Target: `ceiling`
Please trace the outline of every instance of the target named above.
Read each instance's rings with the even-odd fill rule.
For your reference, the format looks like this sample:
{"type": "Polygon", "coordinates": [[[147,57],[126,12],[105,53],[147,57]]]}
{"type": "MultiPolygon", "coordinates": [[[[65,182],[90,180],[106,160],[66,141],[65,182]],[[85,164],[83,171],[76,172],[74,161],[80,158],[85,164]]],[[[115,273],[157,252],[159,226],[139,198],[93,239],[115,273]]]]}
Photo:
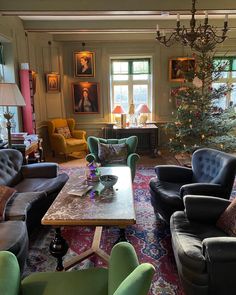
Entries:
{"type": "MultiPolygon", "coordinates": [[[[81,0],[69,0],[65,1],[61,0],[43,0],[39,1],[21,0],[1,0],[0,7],[0,14],[3,16],[17,16],[21,18],[26,31],[33,32],[46,32],[54,35],[54,39],[59,41],[82,40],[120,39],[122,34],[123,39],[137,38],[154,40],[157,22],[160,28],[170,32],[176,25],[177,13],[180,13],[181,24],[189,28],[191,0],[147,0],[143,1],[137,0],[116,1],[104,0],[95,1],[81,0]]],[[[197,11],[196,16],[199,22],[203,22],[205,10],[207,10],[210,24],[221,30],[223,26],[224,19],[226,12],[229,16],[229,23],[230,31],[228,34],[231,38],[236,37],[236,0],[198,0],[196,6],[197,11]]]]}

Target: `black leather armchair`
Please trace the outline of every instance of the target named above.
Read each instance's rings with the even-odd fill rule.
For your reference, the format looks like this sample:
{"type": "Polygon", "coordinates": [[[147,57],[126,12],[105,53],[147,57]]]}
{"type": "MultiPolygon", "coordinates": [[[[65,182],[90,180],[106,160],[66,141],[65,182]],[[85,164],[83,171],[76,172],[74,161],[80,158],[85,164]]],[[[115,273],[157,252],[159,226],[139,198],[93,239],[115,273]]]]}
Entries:
{"type": "Polygon", "coordinates": [[[170,165],[164,165],[156,166],[155,170],[157,177],[151,179],[149,186],[150,186],[151,200],[155,212],[160,214],[168,224],[173,212],[184,209],[183,201],[183,197],[188,194],[213,196],[228,199],[231,193],[236,171],[236,157],[226,153],[216,150],[207,148],[203,148],[194,152],[192,156],[192,168],[188,168],[180,166],[170,165]]]}
{"type": "Polygon", "coordinates": [[[183,285],[184,289],[186,295],[234,295],[236,287],[235,279],[236,261],[236,237],[230,237],[227,233],[216,227],[216,222],[222,213],[231,202],[225,199],[208,196],[198,196],[188,195],[184,197],[185,211],[177,211],[171,217],[170,226],[172,241],[172,245],[179,275],[183,285]]]}

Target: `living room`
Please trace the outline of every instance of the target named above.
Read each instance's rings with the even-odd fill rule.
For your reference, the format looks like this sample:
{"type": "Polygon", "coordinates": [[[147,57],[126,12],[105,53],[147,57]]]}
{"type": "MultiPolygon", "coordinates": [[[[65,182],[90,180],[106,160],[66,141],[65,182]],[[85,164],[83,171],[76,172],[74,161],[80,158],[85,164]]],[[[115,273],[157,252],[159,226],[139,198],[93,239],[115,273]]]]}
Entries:
{"type": "MultiPolygon", "coordinates": [[[[160,209],[152,199],[149,190],[156,196],[156,182],[149,189],[149,181],[160,172],[154,170],[155,165],[181,165],[185,160],[190,164],[192,158],[176,152],[171,154],[167,144],[173,141],[174,137],[168,133],[167,125],[175,120],[179,101],[173,94],[180,88],[184,91],[186,79],[182,77],[178,79],[174,66],[183,58],[190,65],[198,53],[189,46],[176,41],[167,46],[160,43],[176,29],[178,19],[186,28],[190,27],[192,0],[174,3],[170,1],[126,1],[126,3],[112,3],[108,1],[77,2],[73,0],[65,2],[60,0],[56,4],[46,1],[35,3],[26,0],[18,1],[0,1],[0,39],[1,43],[0,74],[2,83],[16,83],[21,90],[21,71],[33,71],[33,99],[34,109],[33,114],[22,115],[21,107],[9,108],[15,114],[11,132],[26,132],[24,118],[32,115],[36,127],[34,131],[38,136],[43,153],[43,161],[59,163],[60,173],[73,174],[87,165],[85,158],[87,151],[70,154],[56,152],[54,157],[48,129],[48,122],[58,118],[63,119],[74,118],[75,130],[85,131],[86,137],[97,137],[104,138],[115,124],[121,124],[121,114],[114,114],[115,106],[121,104],[126,115],[125,127],[132,127],[131,135],[138,135],[139,143],[137,151],[140,157],[137,164],[133,187],[137,210],[136,228],[129,227],[127,235],[142,262],[149,262],[155,266],[156,270],[149,294],[191,294],[191,288],[185,286],[183,291],[181,280],[178,276],[179,264],[177,268],[172,250],[169,225],[154,215],[160,209]],[[136,130],[148,128],[139,125],[140,115],[135,115],[137,119],[133,121],[130,106],[134,104],[136,110],[140,102],[148,107],[147,126],[154,125],[150,135],[136,130]],[[80,109],[81,94],[88,89],[92,92],[95,109],[80,109]],[[85,53],[89,54],[89,63],[92,71],[84,74],[80,68],[85,53]],[[126,63],[129,72],[115,71],[115,63],[126,63]],[[142,63],[141,72],[134,73],[134,62],[142,63]],[[124,75],[137,77],[130,82],[130,77],[125,81],[124,75]],[[50,78],[55,78],[56,84],[50,84],[50,78]],[[149,211],[141,212],[141,208],[147,209],[147,202],[149,211]]],[[[198,1],[196,3],[196,26],[208,19],[208,24],[213,26],[221,37],[226,19],[228,27],[226,34],[227,38],[214,47],[214,57],[230,58],[233,65],[236,48],[235,41],[235,1],[198,1]]],[[[46,247],[54,231],[48,226],[46,235],[30,236],[30,249],[27,257],[25,275],[37,270],[50,271],[55,268],[56,261],[49,253],[42,258],[39,250],[50,252],[46,247]],[[35,266],[40,255],[41,263],[35,266]]],[[[68,255],[74,257],[76,248],[83,252],[92,240],[92,232],[87,227],[78,231],[72,228],[63,230],[63,237],[69,240],[69,244],[77,244],[68,255]]],[[[106,234],[101,237],[103,248],[109,253],[117,235],[117,230],[106,228],[106,234]]],[[[227,88],[227,93],[217,106],[225,110],[236,105],[235,91],[227,88]]],[[[234,141],[226,145],[226,140],[209,147],[218,147],[229,154],[236,152],[232,148],[234,141]]],[[[92,258],[90,262],[82,263],[83,268],[90,264],[105,265],[101,261],[92,258]]],[[[234,69],[231,68],[229,84],[235,85],[234,69]]],[[[7,138],[7,130],[1,127],[1,137],[7,138]]],[[[192,129],[192,116],[188,122],[187,130],[192,129]]],[[[202,143],[209,133],[200,133],[202,143]]],[[[235,196],[235,187],[227,198],[235,196]]],[[[192,153],[195,143],[189,141],[192,153]]],[[[5,119],[1,116],[1,126],[5,124],[5,119]]],[[[192,195],[192,191],[188,188],[186,194],[192,195]]],[[[43,195],[35,195],[34,198],[43,198],[43,195]]],[[[214,294],[204,290],[203,294],[214,294]]],[[[0,107],[2,115],[5,108],[0,107]]],[[[196,88],[199,81],[194,81],[196,88]]],[[[196,70],[194,66],[189,72],[196,70]]]]}

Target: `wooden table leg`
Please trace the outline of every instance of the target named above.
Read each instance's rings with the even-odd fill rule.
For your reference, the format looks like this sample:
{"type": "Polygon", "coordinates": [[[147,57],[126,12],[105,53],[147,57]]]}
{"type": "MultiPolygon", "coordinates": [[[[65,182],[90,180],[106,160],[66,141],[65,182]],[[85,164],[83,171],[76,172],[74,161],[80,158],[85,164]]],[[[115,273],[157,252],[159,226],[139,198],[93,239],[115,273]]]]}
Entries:
{"type": "Polygon", "coordinates": [[[60,228],[56,228],[55,231],[55,236],[54,238],[50,244],[49,248],[50,252],[53,257],[57,258],[57,265],[56,269],[57,271],[61,271],[64,270],[63,261],[63,256],[67,253],[68,249],[68,245],[66,241],[61,235],[61,230],[60,228]]]}
{"type": "Polygon", "coordinates": [[[116,244],[120,242],[129,242],[126,237],[125,228],[119,228],[119,236],[115,243],[116,244]]]}
{"type": "Polygon", "coordinates": [[[64,270],[67,270],[74,266],[80,262],[86,259],[95,254],[97,255],[107,262],[108,262],[109,258],[109,256],[106,252],[101,249],[100,248],[100,244],[102,232],[102,228],[103,227],[99,226],[95,228],[95,231],[91,248],[89,248],[89,249],[66,262],[65,263],[64,270]]]}

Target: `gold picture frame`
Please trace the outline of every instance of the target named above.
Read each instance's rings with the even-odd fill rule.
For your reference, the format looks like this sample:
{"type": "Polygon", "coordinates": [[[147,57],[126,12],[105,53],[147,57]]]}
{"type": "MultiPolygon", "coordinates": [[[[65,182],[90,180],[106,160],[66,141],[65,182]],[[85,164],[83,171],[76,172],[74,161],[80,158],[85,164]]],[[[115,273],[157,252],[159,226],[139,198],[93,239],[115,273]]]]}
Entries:
{"type": "Polygon", "coordinates": [[[72,91],[73,103],[74,113],[79,114],[98,114],[100,111],[100,90],[99,83],[95,82],[78,82],[76,83],[72,83],[72,91]]]}
{"type": "Polygon", "coordinates": [[[79,52],[74,52],[74,76],[77,77],[95,77],[95,53],[90,51],[81,51],[79,52]]]}
{"type": "Polygon", "coordinates": [[[195,67],[195,58],[181,57],[179,58],[171,58],[169,61],[169,80],[172,82],[183,82],[185,81],[185,77],[184,73],[194,69],[195,67]]]}
{"type": "Polygon", "coordinates": [[[46,92],[52,93],[56,93],[60,92],[60,74],[56,73],[47,73],[46,75],[45,73],[46,85],[46,92]]]}

